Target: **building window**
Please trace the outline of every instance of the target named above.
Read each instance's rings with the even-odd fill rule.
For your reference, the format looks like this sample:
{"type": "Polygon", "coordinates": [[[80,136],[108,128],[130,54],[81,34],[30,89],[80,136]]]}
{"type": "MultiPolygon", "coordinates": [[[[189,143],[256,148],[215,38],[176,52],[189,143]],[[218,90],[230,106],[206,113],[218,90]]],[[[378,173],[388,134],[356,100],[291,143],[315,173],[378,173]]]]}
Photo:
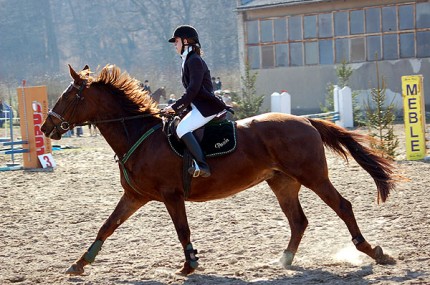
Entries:
{"type": "Polygon", "coordinates": [[[287,41],[287,26],[286,19],[284,18],[280,18],[275,20],[274,21],[274,32],[275,42],[283,42],[287,41]]]}
{"type": "Polygon", "coordinates": [[[312,38],[316,38],[317,32],[317,24],[316,19],[317,19],[316,15],[313,15],[309,16],[305,16],[304,19],[304,38],[307,39],[312,38]]]}
{"type": "Polygon", "coordinates": [[[335,36],[344,36],[348,35],[349,26],[348,23],[348,12],[336,12],[335,15],[334,19],[335,23],[335,36]]]}
{"type": "Polygon", "coordinates": [[[406,5],[402,6],[399,6],[399,25],[400,30],[404,30],[413,29],[414,27],[413,8],[413,6],[411,5],[406,5]]]}
{"type": "Polygon", "coordinates": [[[250,68],[252,69],[256,69],[260,68],[260,56],[259,51],[260,47],[258,46],[251,46],[249,47],[248,48],[248,63],[250,68]]]}
{"type": "Polygon", "coordinates": [[[365,11],[361,10],[350,11],[350,22],[351,26],[350,28],[351,32],[349,32],[353,35],[358,34],[363,34],[364,32],[364,12],[365,11]]]}
{"type": "Polygon", "coordinates": [[[380,60],[381,58],[381,37],[379,36],[368,36],[367,39],[367,60],[369,61],[380,60]]]}
{"type": "Polygon", "coordinates": [[[416,27],[419,28],[430,28],[430,3],[417,3],[416,6],[416,27]]]}
{"type": "Polygon", "coordinates": [[[262,67],[265,68],[273,68],[274,66],[274,47],[272,46],[262,46],[261,53],[262,51],[262,67]]]}
{"type": "Polygon", "coordinates": [[[319,39],[320,38],[332,37],[333,36],[332,27],[332,15],[331,13],[329,14],[320,14],[318,17],[319,39]]]}
{"type": "Polygon", "coordinates": [[[289,64],[289,55],[288,44],[278,44],[275,46],[276,62],[276,66],[279,67],[288,66],[289,64]]]}
{"type": "Polygon", "coordinates": [[[394,60],[399,58],[398,51],[398,35],[396,34],[388,34],[383,36],[383,58],[387,60],[394,60]]]}
{"type": "Polygon", "coordinates": [[[290,65],[293,66],[302,66],[303,64],[303,45],[300,41],[300,43],[291,43],[290,46],[290,65]]]}
{"type": "Polygon", "coordinates": [[[348,62],[349,60],[349,39],[341,38],[342,39],[337,39],[335,42],[336,61],[334,62],[338,63],[341,63],[345,61],[348,62]]]}
{"type": "Polygon", "coordinates": [[[258,23],[258,21],[251,21],[247,22],[247,43],[250,44],[254,44],[259,42],[258,23]]]}
{"type": "Polygon", "coordinates": [[[261,21],[261,42],[267,43],[268,42],[273,42],[274,37],[273,36],[273,21],[271,20],[264,20],[266,21],[261,21]]]}
{"type": "Polygon", "coordinates": [[[380,22],[380,8],[368,8],[370,9],[366,9],[366,33],[376,33],[380,32],[381,25],[380,22]]]}
{"type": "Polygon", "coordinates": [[[397,21],[396,6],[390,6],[388,7],[383,7],[382,10],[382,26],[383,32],[386,32],[397,31],[397,21]]]}
{"type": "Polygon", "coordinates": [[[351,62],[361,62],[366,60],[366,53],[365,38],[361,37],[359,38],[352,38],[351,41],[350,56],[351,54],[351,62]]]}
{"type": "Polygon", "coordinates": [[[323,65],[326,64],[332,64],[334,63],[333,56],[333,50],[334,52],[333,45],[333,41],[331,40],[320,40],[319,43],[319,63],[323,65]]]}
{"type": "Polygon", "coordinates": [[[314,65],[318,64],[319,61],[318,56],[318,42],[314,41],[315,42],[305,42],[305,64],[308,65],[314,65]]]}
{"type": "Polygon", "coordinates": [[[430,55],[430,31],[427,31],[423,32],[417,32],[416,36],[417,52],[417,57],[429,57],[430,55]]]}
{"type": "Polygon", "coordinates": [[[414,34],[412,33],[407,33],[403,34],[400,34],[400,56],[401,58],[405,58],[414,57],[415,53],[414,54],[415,49],[414,38],[414,34]]]}
{"type": "Polygon", "coordinates": [[[298,40],[302,40],[302,17],[300,16],[294,16],[289,18],[288,31],[289,29],[289,40],[294,41],[298,40]]]}

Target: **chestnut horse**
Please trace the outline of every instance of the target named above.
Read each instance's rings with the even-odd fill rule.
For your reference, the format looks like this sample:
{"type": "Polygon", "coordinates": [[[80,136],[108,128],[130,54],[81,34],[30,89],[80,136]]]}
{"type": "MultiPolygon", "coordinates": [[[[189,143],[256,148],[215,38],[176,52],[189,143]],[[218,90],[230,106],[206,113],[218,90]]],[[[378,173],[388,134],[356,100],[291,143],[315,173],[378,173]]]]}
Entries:
{"type": "Polygon", "coordinates": [[[193,178],[189,196],[185,197],[182,185],[182,159],[171,150],[165,134],[158,128],[162,123],[160,112],[153,100],[139,89],[135,79],[115,66],[110,65],[103,68],[98,76],[91,76],[87,66],[80,72],[76,72],[69,66],[72,82],[59,98],[43,125],[42,130],[47,137],[57,140],[71,127],[89,122],[95,124],[118,157],[122,185],[124,193],[113,212],[100,229],[93,243],[83,255],[66,272],[70,274],[82,274],[85,266],[94,261],[104,241],[137,210],[150,201],[163,202],[173,222],[185,255],[185,261],[178,273],[185,275],[192,273],[198,265],[196,251],[191,244],[190,231],[186,213],[185,201],[200,202],[226,198],[266,180],[274,193],[291,227],[291,239],[280,260],[285,268],[291,264],[308,223],[298,198],[299,191],[302,185],[314,191],[346,224],[356,248],[380,263],[395,262],[378,246],[372,247],[364,238],[356,222],[351,203],[341,196],[329,179],[324,145],[346,159],[350,154],[373,179],[377,186],[378,199],[384,202],[395,185],[392,179],[393,168],[391,162],[383,158],[363,144],[368,138],[355,132],[347,130],[327,121],[277,113],[268,113],[237,121],[237,147],[235,151],[225,156],[207,159],[213,174],[207,178],[193,178]]]}

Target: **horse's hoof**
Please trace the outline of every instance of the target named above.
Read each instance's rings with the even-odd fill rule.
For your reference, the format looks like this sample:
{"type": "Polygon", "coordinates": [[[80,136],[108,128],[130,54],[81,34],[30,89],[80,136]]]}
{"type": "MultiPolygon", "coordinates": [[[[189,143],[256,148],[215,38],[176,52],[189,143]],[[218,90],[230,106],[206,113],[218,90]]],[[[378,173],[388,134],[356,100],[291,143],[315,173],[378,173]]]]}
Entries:
{"type": "Polygon", "coordinates": [[[180,270],[176,272],[176,274],[182,276],[186,276],[193,273],[197,267],[197,265],[195,268],[191,267],[189,263],[187,262],[185,262],[183,268],[180,270]]]}
{"type": "Polygon", "coordinates": [[[391,265],[396,264],[396,263],[395,259],[388,255],[383,253],[383,251],[381,247],[380,246],[376,246],[374,249],[375,260],[377,264],[386,265],[391,265]]]}
{"type": "Polygon", "coordinates": [[[82,275],[84,273],[84,269],[82,267],[75,263],[76,264],[71,265],[67,271],[64,273],[71,275],[82,275]]]}
{"type": "Polygon", "coordinates": [[[295,254],[287,250],[285,250],[281,258],[280,257],[280,262],[283,267],[287,269],[288,267],[292,265],[292,261],[293,261],[295,254]]]}

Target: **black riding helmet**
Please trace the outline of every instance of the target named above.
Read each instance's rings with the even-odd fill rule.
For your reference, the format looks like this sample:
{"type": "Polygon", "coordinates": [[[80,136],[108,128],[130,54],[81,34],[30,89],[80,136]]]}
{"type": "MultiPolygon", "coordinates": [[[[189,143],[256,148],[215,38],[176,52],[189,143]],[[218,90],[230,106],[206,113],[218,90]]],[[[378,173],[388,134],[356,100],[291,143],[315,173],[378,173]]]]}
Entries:
{"type": "Polygon", "coordinates": [[[193,39],[197,45],[198,44],[200,47],[199,37],[197,32],[195,28],[189,25],[181,25],[176,28],[173,34],[172,38],[169,39],[168,42],[173,43],[175,42],[175,37],[178,37],[182,39],[182,40],[186,38],[189,39],[193,39]]]}

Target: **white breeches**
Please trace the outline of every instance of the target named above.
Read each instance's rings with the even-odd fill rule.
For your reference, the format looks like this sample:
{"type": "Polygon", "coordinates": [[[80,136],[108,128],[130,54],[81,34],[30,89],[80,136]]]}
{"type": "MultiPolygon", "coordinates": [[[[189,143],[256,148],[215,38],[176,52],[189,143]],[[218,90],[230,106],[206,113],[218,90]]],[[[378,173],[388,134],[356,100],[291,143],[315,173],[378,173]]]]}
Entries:
{"type": "Polygon", "coordinates": [[[208,117],[204,117],[200,112],[194,105],[195,104],[191,104],[192,109],[180,122],[177,127],[176,131],[179,138],[182,138],[182,136],[189,132],[191,132],[201,127],[213,119],[216,115],[216,114],[208,117]]]}

